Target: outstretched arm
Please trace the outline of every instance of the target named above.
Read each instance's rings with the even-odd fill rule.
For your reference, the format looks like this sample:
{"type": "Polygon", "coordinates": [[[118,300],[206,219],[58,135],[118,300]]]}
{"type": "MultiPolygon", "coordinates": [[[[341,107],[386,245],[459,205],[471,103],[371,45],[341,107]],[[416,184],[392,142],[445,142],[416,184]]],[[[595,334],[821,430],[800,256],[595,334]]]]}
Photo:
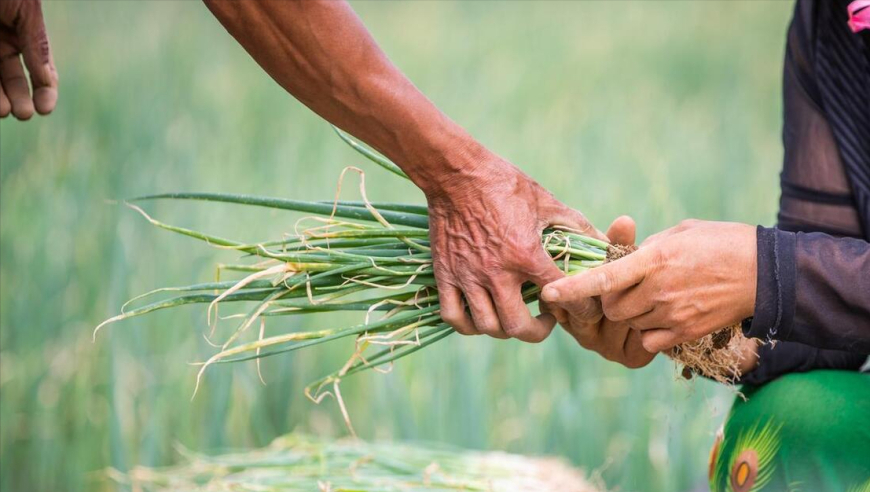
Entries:
{"type": "Polygon", "coordinates": [[[295,1],[279,0],[205,0],[206,5],[250,54],[287,91],[324,118],[373,146],[400,166],[423,191],[428,199],[432,248],[443,318],[462,334],[484,333],[501,338],[514,337],[528,341],[540,341],[548,335],[556,321],[548,314],[533,319],[521,299],[520,286],[528,281],[543,285],[562,276],[540,245],[540,233],[547,225],[560,224],[601,237],[579,212],[569,209],[513,165],[489,151],[442,113],[387,59],[348,4],[344,1],[326,0],[295,1]],[[471,316],[464,310],[467,302],[471,316]]]}
{"type": "Polygon", "coordinates": [[[343,1],[231,0],[204,0],[207,6],[224,26],[277,83],[322,117],[368,143],[399,164],[418,186],[430,193],[444,187],[451,176],[467,172],[486,157],[486,150],[440,111],[388,60],[349,5],[343,1]]]}

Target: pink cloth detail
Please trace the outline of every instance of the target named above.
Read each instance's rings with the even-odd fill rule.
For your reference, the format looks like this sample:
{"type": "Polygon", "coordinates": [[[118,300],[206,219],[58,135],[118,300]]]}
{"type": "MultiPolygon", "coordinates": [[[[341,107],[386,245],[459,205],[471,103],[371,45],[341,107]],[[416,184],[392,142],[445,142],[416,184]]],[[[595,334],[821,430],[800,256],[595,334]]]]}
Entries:
{"type": "Polygon", "coordinates": [[[856,0],[849,4],[848,9],[849,19],[848,24],[854,34],[865,29],[870,29],[870,0],[856,0]]]}

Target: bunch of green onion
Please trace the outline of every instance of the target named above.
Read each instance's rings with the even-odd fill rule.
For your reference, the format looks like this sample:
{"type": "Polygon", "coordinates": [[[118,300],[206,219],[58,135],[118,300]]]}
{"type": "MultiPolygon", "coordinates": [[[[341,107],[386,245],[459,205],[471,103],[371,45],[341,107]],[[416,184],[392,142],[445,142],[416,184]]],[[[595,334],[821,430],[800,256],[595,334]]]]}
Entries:
{"type": "Polygon", "coordinates": [[[599,489],[591,484],[581,471],[556,458],[535,458],[500,452],[471,451],[437,444],[380,442],[368,443],[357,440],[330,441],[297,434],[291,434],[274,440],[267,448],[217,456],[208,456],[181,449],[186,464],[169,468],[154,468],[138,467],[125,474],[110,469],[109,477],[120,486],[147,492],[211,492],[226,491],[249,492],[269,491],[282,492],[369,492],[460,491],[519,492],[533,491],[548,492],[595,492],[599,489]]]}
{"type": "MultiPolygon", "coordinates": [[[[156,289],[133,299],[123,306],[122,313],[102,323],[95,332],[107,324],[161,310],[191,304],[207,305],[210,336],[215,334],[218,304],[241,303],[251,305],[247,314],[229,317],[240,321],[231,335],[218,344],[219,350],[199,367],[197,388],[206,369],[213,364],[256,360],[350,337],[356,338],[356,349],[344,366],[312,383],[305,393],[316,402],[330,393],[338,399],[346,421],[350,423],[337,385],[343,377],[365,370],[379,368],[448,337],[454,330],[441,319],[428,235],[427,207],[420,205],[369,202],[365,194],[364,174],[358,168],[345,169],[359,172],[362,201],[311,202],[254,196],[204,193],[177,193],[147,196],[131,200],[128,204],[156,226],[206,242],[210,246],[243,254],[243,263],[221,265],[221,271],[237,272],[239,279],[156,289]],[[232,240],[160,222],[132,203],[155,199],[204,200],[293,211],[312,214],[297,222],[297,230],[275,241],[254,243],[232,240]],[[312,331],[288,331],[278,335],[264,336],[265,322],[289,316],[335,311],[359,311],[359,323],[351,326],[328,326],[312,331]],[[141,305],[144,300],[167,294],[173,295],[141,305]],[[332,384],[332,392],[322,390],[332,384]]],[[[604,263],[608,243],[563,229],[549,229],[543,232],[542,245],[566,273],[581,271],[604,263]]],[[[405,175],[397,166],[337,129],[342,139],[369,159],[399,176],[405,175]]],[[[540,288],[530,284],[521,291],[526,303],[535,301],[540,288]]]]}

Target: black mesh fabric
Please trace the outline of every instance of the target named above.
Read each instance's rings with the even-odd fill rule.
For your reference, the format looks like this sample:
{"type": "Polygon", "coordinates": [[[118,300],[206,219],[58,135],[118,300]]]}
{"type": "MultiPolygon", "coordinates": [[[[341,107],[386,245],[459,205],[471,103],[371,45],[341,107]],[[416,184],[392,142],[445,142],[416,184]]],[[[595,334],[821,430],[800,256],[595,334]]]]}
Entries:
{"type": "Polygon", "coordinates": [[[783,82],[784,114],[783,141],[785,149],[778,229],[759,229],[758,256],[758,290],[755,316],[746,334],[782,342],[764,347],[759,354],[759,368],[743,378],[745,384],[761,384],[789,372],[826,368],[859,370],[870,352],[870,137],[870,48],[863,37],[850,32],[846,25],[848,0],[798,0],[788,33],[783,82]]]}
{"type": "MultiPolygon", "coordinates": [[[[794,18],[789,30],[783,81],[784,120],[783,137],[785,156],[782,174],[783,192],[780,200],[779,227],[784,230],[833,232],[839,235],[862,237],[861,218],[831,125],[829,111],[821,94],[829,91],[819,87],[816,65],[823,65],[815,56],[814,18],[821,15],[814,1],[798,1],[794,18]],[[844,197],[847,204],[835,204],[825,197],[844,197]],[[794,188],[811,192],[807,194],[791,192],[794,188]]],[[[870,104],[870,84],[865,89],[865,104],[870,104]]],[[[862,136],[870,143],[870,134],[862,136]]]]}

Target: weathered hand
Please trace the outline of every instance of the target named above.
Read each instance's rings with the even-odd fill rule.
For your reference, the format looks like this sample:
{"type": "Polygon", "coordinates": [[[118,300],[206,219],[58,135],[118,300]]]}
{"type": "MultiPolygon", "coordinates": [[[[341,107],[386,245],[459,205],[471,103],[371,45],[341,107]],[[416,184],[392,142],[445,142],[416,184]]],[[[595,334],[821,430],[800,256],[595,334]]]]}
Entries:
{"type": "Polygon", "coordinates": [[[604,314],[609,320],[626,322],[631,328],[641,331],[642,345],[648,352],[660,352],[685,341],[694,340],[751,316],[754,310],[756,283],[756,227],[743,224],[691,220],[646,239],[637,252],[607,265],[555,282],[544,289],[541,297],[552,304],[601,296],[604,314]]]}
{"type": "Polygon", "coordinates": [[[461,334],[485,334],[498,338],[512,337],[529,342],[539,342],[547,337],[555,324],[554,316],[545,313],[533,319],[521,296],[521,286],[528,281],[542,286],[564,276],[541,245],[541,233],[548,225],[561,225],[573,228],[585,234],[603,238],[588,222],[582,214],[563,205],[542,187],[511,164],[493,155],[489,155],[472,169],[464,169],[463,176],[438,186],[438,191],[427,191],[435,272],[441,305],[441,317],[461,334]],[[471,316],[465,310],[466,302],[470,310],[471,316]]]}
{"type": "Polygon", "coordinates": [[[529,341],[542,341],[550,332],[555,322],[549,314],[534,320],[521,299],[521,284],[530,281],[542,285],[563,276],[542,248],[540,232],[549,224],[569,226],[587,234],[598,235],[582,215],[561,204],[553,196],[511,164],[495,156],[434,106],[385,56],[347,2],[331,0],[296,2],[262,2],[226,0],[206,0],[206,5],[273,78],[298,99],[327,120],[372,146],[398,165],[427,196],[434,267],[441,304],[441,317],[462,334],[486,333],[503,339],[510,336],[529,341]],[[467,302],[471,315],[464,311],[467,302]]]}
{"type": "MultiPolygon", "coordinates": [[[[569,298],[556,304],[549,304],[541,299],[541,311],[555,314],[563,328],[576,339],[582,347],[597,352],[605,358],[631,368],[638,368],[649,364],[656,355],[643,349],[641,341],[641,332],[630,328],[626,321],[613,321],[601,316],[600,305],[597,298],[593,298],[593,305],[598,308],[597,320],[588,309],[589,299],[569,298]]],[[[630,217],[622,216],[615,220],[606,233],[612,242],[626,245],[635,244],[635,223],[630,217]]]]}
{"type": "Polygon", "coordinates": [[[6,118],[11,112],[18,120],[28,120],[34,114],[34,109],[40,114],[48,114],[55,108],[57,97],[58,78],[45,28],[40,0],[1,0],[0,5],[0,117],[6,118]],[[30,76],[33,93],[32,97],[21,61],[22,56],[30,76]]]}

